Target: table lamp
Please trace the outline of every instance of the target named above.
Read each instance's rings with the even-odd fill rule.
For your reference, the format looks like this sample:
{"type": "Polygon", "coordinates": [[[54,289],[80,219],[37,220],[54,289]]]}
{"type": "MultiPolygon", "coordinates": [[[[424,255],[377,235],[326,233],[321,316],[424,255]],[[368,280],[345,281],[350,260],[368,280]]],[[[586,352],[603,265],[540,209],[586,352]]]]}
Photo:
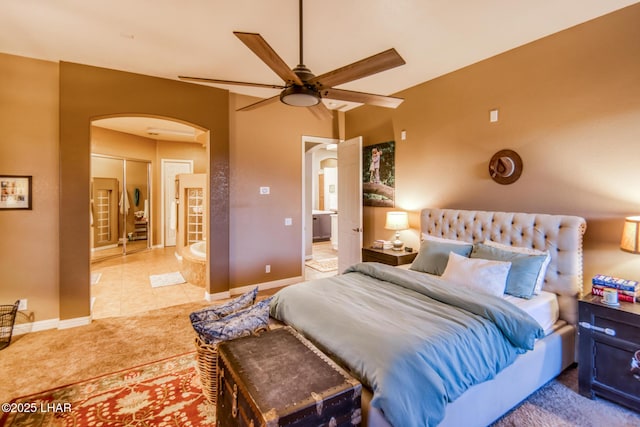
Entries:
{"type": "Polygon", "coordinates": [[[640,216],[632,216],[625,218],[625,220],[620,247],[620,248],[625,251],[635,254],[640,254],[640,216]]]}
{"type": "Polygon", "coordinates": [[[398,251],[402,250],[403,242],[399,238],[400,230],[405,230],[409,228],[408,220],[408,216],[406,212],[400,212],[395,211],[391,212],[387,212],[386,219],[385,229],[394,230],[396,231],[392,249],[398,251]]]}

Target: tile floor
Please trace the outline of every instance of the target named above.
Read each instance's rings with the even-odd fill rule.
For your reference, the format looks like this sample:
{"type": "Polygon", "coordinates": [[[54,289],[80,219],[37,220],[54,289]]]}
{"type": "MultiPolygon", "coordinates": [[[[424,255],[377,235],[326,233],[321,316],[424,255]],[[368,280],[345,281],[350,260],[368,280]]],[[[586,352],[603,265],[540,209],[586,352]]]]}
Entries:
{"type": "MultiPolygon", "coordinates": [[[[204,300],[205,293],[203,288],[188,283],[156,288],[150,286],[149,275],[180,271],[179,262],[174,254],[176,248],[169,248],[153,249],[92,263],[91,268],[92,275],[100,274],[99,281],[91,286],[92,306],[92,315],[94,319],[130,315],[153,309],[191,302],[204,300]]],[[[337,252],[331,248],[330,242],[314,243],[313,255],[315,259],[324,259],[338,256],[337,252]]],[[[337,271],[326,273],[322,273],[306,267],[305,276],[306,280],[335,275],[337,271]]]]}

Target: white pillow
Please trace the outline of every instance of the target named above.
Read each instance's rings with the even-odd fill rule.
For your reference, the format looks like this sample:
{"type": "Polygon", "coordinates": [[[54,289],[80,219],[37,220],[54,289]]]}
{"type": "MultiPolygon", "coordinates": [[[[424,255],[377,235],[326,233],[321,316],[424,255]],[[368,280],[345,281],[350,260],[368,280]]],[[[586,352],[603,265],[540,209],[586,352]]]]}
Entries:
{"type": "Polygon", "coordinates": [[[421,241],[428,240],[440,242],[463,245],[468,245],[473,243],[459,240],[450,239],[434,236],[424,233],[422,233],[421,237],[422,237],[421,241]]]}
{"type": "Polygon", "coordinates": [[[451,252],[449,258],[446,268],[441,277],[449,282],[488,294],[499,297],[503,296],[509,271],[511,266],[511,262],[488,260],[477,258],[467,258],[451,252]]]}
{"type": "Polygon", "coordinates": [[[483,242],[485,245],[495,247],[503,250],[530,255],[547,255],[541,266],[536,281],[536,282],[533,294],[538,295],[542,290],[547,269],[551,259],[549,250],[544,251],[523,247],[511,246],[492,241],[487,239],[483,242]]]}

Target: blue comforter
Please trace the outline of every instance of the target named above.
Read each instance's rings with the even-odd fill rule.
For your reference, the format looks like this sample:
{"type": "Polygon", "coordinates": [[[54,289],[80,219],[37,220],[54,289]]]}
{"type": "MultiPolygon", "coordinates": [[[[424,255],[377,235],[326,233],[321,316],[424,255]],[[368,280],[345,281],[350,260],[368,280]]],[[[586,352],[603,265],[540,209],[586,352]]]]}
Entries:
{"type": "Polygon", "coordinates": [[[274,296],[271,303],[271,315],[299,330],[325,352],[333,356],[375,393],[371,405],[382,410],[389,421],[396,427],[435,426],[443,419],[446,404],[453,401],[472,385],[491,379],[501,370],[513,362],[517,355],[533,348],[535,340],[543,336],[542,328],[530,315],[500,298],[473,293],[432,276],[375,263],[361,263],[350,267],[343,275],[303,283],[283,289],[274,296]]]}

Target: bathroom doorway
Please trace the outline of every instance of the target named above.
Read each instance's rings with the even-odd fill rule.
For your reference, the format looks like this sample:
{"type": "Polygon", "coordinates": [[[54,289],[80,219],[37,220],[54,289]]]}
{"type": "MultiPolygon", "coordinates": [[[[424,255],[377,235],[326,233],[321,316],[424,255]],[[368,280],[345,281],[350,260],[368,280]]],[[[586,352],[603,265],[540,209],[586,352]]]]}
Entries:
{"type": "Polygon", "coordinates": [[[183,123],[154,117],[111,117],[92,121],[91,132],[91,198],[91,307],[93,319],[136,314],[140,312],[204,299],[205,291],[202,286],[196,286],[184,275],[182,263],[176,253],[175,242],[167,247],[165,228],[172,222],[164,201],[175,201],[175,174],[196,172],[208,176],[209,132],[183,123]],[[166,177],[165,164],[188,165],[175,171],[174,176],[166,177]],[[98,206],[98,201],[103,202],[104,206],[98,206]]]}
{"type": "Polygon", "coordinates": [[[304,155],[304,187],[303,196],[305,225],[304,230],[304,275],[306,280],[329,276],[337,274],[338,248],[337,218],[338,214],[337,157],[336,140],[321,138],[307,138],[303,139],[304,155]]]}

